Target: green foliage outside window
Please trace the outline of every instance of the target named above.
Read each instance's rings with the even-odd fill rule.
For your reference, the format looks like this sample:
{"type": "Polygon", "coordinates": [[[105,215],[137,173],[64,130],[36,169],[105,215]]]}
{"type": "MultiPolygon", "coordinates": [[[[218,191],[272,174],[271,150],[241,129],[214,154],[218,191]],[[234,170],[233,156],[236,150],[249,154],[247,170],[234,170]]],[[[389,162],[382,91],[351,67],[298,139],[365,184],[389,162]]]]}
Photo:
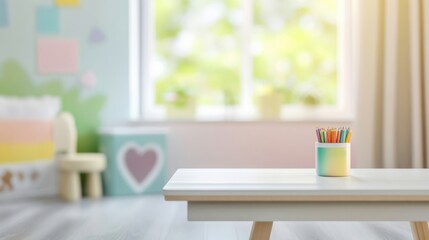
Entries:
{"type": "MultiPolygon", "coordinates": [[[[156,104],[164,104],[168,103],[168,93],[181,89],[196,97],[199,105],[238,105],[241,93],[241,68],[243,11],[242,0],[180,0],[174,1],[156,0],[155,27],[156,31],[155,38],[156,53],[152,70],[156,81],[156,104]]],[[[337,83],[337,0],[331,0],[255,0],[253,7],[253,22],[252,33],[249,37],[253,68],[251,69],[254,85],[254,98],[268,91],[281,91],[284,97],[284,104],[317,104],[332,105],[336,103],[337,83]]]]}

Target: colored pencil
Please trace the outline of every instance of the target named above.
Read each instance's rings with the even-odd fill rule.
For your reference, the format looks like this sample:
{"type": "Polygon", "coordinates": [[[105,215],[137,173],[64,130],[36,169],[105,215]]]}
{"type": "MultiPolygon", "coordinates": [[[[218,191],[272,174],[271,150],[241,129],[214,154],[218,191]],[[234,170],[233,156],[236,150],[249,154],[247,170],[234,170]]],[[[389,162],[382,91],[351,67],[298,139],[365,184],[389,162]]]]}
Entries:
{"type": "Polygon", "coordinates": [[[321,141],[320,133],[318,128],[316,128],[316,135],[318,142],[322,142],[321,141]]]}
{"type": "Polygon", "coordinates": [[[335,143],[336,141],[336,128],[333,128],[332,133],[332,143],[335,143]]]}
{"type": "Polygon", "coordinates": [[[328,141],[326,142],[330,143],[331,141],[331,130],[332,129],[328,128],[328,141]]]}
{"type": "Polygon", "coordinates": [[[341,127],[339,128],[316,128],[316,133],[317,141],[320,143],[350,143],[352,134],[352,130],[348,127],[341,127]]]}
{"type": "Polygon", "coordinates": [[[322,138],[322,143],[326,142],[325,141],[325,130],[321,129],[323,130],[320,130],[320,135],[322,138]]]}
{"type": "Polygon", "coordinates": [[[337,141],[335,142],[340,143],[341,131],[342,130],[338,129],[337,136],[337,141]]]}
{"type": "Polygon", "coordinates": [[[348,133],[346,140],[347,143],[349,143],[351,139],[352,131],[351,129],[348,133]]]}

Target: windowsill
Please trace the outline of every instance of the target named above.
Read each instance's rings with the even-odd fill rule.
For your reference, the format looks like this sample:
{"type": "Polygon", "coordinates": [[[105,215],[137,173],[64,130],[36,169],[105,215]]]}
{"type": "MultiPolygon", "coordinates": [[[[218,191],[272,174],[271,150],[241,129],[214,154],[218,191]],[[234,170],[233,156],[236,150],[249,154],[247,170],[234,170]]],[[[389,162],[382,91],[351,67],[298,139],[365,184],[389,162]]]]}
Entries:
{"type": "Polygon", "coordinates": [[[232,111],[232,109],[223,110],[219,109],[215,111],[209,111],[206,109],[200,109],[196,112],[196,116],[187,118],[167,118],[164,109],[158,108],[154,111],[147,112],[144,116],[151,116],[138,119],[134,121],[145,123],[296,123],[303,122],[307,123],[328,122],[334,123],[337,122],[342,123],[355,121],[351,111],[335,107],[320,107],[316,108],[290,107],[283,107],[279,118],[260,118],[255,111],[255,109],[244,109],[232,111]]]}
{"type": "Polygon", "coordinates": [[[265,124],[267,123],[272,124],[299,123],[350,123],[354,122],[354,117],[334,117],[326,118],[322,117],[318,118],[311,118],[305,117],[300,118],[298,117],[296,118],[269,119],[240,119],[236,120],[226,119],[138,119],[131,121],[132,124],[136,123],[143,124],[212,124],[223,123],[234,124],[238,123],[265,124]]]}

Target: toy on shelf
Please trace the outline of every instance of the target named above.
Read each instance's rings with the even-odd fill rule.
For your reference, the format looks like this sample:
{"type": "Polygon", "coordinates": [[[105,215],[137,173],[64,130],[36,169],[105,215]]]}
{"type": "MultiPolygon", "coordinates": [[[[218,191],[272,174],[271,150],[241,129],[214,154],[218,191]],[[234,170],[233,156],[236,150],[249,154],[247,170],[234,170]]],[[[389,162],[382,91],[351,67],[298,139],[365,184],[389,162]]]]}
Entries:
{"type": "Polygon", "coordinates": [[[54,160],[55,150],[55,143],[53,137],[53,123],[61,108],[61,102],[58,97],[50,96],[31,96],[21,97],[0,95],[0,201],[31,197],[57,195],[57,161],[54,160]]]}
{"type": "Polygon", "coordinates": [[[91,198],[98,198],[102,196],[101,172],[105,169],[106,163],[105,157],[103,154],[95,153],[76,153],[77,137],[77,132],[75,122],[73,116],[69,113],[62,113],[56,120],[54,124],[54,136],[56,144],[57,152],[59,155],[59,176],[60,180],[59,189],[59,193],[62,198],[68,201],[77,201],[81,199],[81,188],[80,173],[85,173],[87,177],[86,180],[86,194],[91,198]]]}

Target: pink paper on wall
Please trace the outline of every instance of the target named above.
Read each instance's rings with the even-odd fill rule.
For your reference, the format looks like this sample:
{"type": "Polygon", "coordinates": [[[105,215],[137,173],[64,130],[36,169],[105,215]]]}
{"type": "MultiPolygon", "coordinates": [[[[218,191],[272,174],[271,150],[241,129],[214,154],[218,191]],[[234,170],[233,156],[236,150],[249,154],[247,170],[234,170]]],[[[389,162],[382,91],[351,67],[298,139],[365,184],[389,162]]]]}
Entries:
{"type": "Polygon", "coordinates": [[[54,38],[39,38],[37,44],[37,69],[39,73],[46,74],[65,74],[76,73],[78,70],[79,48],[79,44],[78,40],[74,39],[54,38]]]}

